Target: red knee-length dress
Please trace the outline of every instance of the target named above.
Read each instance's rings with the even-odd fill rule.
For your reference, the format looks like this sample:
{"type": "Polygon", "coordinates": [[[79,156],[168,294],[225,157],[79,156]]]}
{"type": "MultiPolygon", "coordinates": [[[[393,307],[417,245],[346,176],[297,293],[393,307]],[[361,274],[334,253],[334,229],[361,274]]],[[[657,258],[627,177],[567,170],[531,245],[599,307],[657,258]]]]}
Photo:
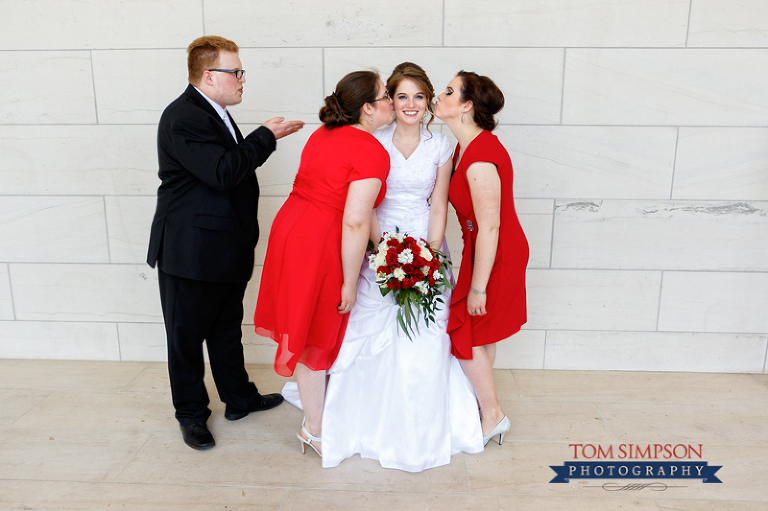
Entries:
{"type": "Polygon", "coordinates": [[[341,254],[342,220],[350,182],[370,178],[380,179],[382,184],[375,206],[385,197],[390,155],[372,135],[351,125],[329,129],[322,126],[311,135],[302,152],[301,161],[291,194],[275,217],[270,233],[254,318],[256,333],[270,337],[278,343],[275,365],[276,373],[285,376],[292,375],[298,361],[315,371],[331,368],[340,348],[349,315],[340,315],[336,309],[340,301],[343,278],[341,254]]]}
{"type": "MultiPolygon", "coordinates": [[[[513,195],[513,170],[509,155],[496,136],[484,129],[467,147],[451,179],[449,190],[449,199],[456,211],[461,228],[464,245],[458,280],[452,296],[448,329],[451,338],[453,355],[460,359],[472,359],[472,347],[486,345],[500,341],[518,332],[527,319],[525,276],[529,255],[529,246],[515,210],[513,195]],[[496,256],[486,290],[486,314],[482,316],[469,316],[466,301],[470,291],[477,234],[477,224],[467,178],[467,170],[473,162],[487,162],[495,165],[500,178],[501,190],[500,229],[496,256]]],[[[456,146],[454,163],[460,152],[460,147],[456,146]]]]}

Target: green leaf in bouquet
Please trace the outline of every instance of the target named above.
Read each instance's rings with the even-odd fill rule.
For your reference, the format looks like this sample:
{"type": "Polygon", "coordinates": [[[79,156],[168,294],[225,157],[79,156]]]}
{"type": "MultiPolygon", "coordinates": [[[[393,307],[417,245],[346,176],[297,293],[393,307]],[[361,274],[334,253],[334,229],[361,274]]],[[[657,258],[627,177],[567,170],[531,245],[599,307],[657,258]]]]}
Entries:
{"type": "MultiPolygon", "coordinates": [[[[413,293],[409,292],[401,294],[402,303],[400,308],[398,311],[398,322],[409,340],[413,341],[411,334],[416,334],[419,332],[418,321],[418,315],[413,312],[414,298],[413,293]]],[[[415,303],[418,307],[418,302],[415,303]]]]}
{"type": "Polygon", "coordinates": [[[404,320],[402,312],[403,312],[403,309],[399,309],[397,313],[397,320],[401,328],[407,337],[410,341],[414,341],[412,339],[409,331],[404,320]]]}

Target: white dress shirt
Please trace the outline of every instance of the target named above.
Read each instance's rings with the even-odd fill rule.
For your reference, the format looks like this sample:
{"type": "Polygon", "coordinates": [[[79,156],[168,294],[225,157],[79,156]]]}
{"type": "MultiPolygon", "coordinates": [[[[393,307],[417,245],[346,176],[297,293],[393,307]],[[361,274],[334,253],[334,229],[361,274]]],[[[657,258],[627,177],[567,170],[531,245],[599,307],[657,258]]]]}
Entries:
{"type": "Polygon", "coordinates": [[[194,87],[213,107],[220,116],[225,124],[229,130],[233,138],[237,142],[237,138],[236,133],[232,124],[229,117],[227,110],[211,99],[197,87],[194,87]]]}

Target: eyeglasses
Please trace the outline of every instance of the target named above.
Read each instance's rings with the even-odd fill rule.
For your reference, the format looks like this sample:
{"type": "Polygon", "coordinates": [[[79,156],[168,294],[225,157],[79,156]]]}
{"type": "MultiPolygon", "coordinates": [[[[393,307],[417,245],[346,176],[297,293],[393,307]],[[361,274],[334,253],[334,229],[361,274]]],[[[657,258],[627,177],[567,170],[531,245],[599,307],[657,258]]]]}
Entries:
{"type": "Polygon", "coordinates": [[[245,74],[245,70],[243,69],[234,70],[232,69],[208,69],[208,71],[214,71],[228,73],[234,74],[234,75],[238,80],[242,78],[245,74]]]}
{"type": "Polygon", "coordinates": [[[384,96],[380,98],[378,98],[372,101],[373,102],[377,102],[383,100],[387,100],[387,101],[391,99],[388,93],[389,92],[385,92],[384,96]]]}

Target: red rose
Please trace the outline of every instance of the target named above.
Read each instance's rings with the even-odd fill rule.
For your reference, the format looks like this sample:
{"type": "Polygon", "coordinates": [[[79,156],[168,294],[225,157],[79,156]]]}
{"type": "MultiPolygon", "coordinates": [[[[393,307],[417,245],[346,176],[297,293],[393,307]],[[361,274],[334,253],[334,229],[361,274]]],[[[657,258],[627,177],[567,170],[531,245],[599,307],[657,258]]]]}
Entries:
{"type": "Polygon", "coordinates": [[[387,282],[388,289],[399,289],[399,281],[395,280],[397,279],[393,279],[387,282]]]}
{"type": "Polygon", "coordinates": [[[429,284],[431,287],[435,286],[436,280],[431,276],[429,276],[428,279],[429,284]]]}
{"type": "Polygon", "coordinates": [[[388,274],[389,273],[388,268],[387,266],[381,266],[377,268],[377,273],[384,273],[388,274]]]}
{"type": "Polygon", "coordinates": [[[412,278],[415,282],[419,282],[424,280],[425,276],[424,275],[420,270],[417,270],[413,273],[412,278]]]}
{"type": "Polygon", "coordinates": [[[407,277],[403,279],[402,284],[402,288],[404,289],[408,289],[412,287],[414,283],[413,280],[407,277]]]}
{"type": "Polygon", "coordinates": [[[394,248],[390,248],[387,253],[385,258],[388,265],[393,265],[397,264],[398,253],[396,249],[394,248]]]}
{"type": "Polygon", "coordinates": [[[404,243],[407,245],[411,245],[416,243],[416,241],[413,237],[409,236],[407,236],[406,238],[405,236],[404,243]]]}
{"type": "Polygon", "coordinates": [[[407,274],[411,274],[413,273],[415,269],[414,265],[410,263],[407,263],[402,266],[403,271],[407,274]]]}
{"type": "Polygon", "coordinates": [[[387,246],[392,247],[398,247],[399,243],[397,239],[391,239],[387,242],[387,246]]]}

